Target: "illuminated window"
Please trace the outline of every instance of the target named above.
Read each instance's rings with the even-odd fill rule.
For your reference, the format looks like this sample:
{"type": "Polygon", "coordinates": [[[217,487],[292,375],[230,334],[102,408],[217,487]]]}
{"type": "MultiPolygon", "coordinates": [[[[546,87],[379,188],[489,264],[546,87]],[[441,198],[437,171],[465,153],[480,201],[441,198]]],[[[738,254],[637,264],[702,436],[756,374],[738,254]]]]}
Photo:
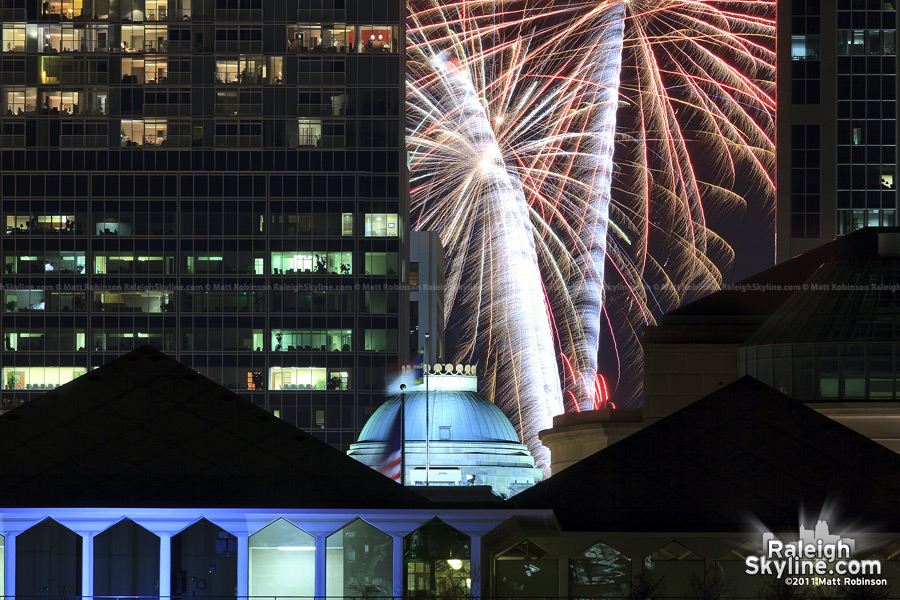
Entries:
{"type": "Polygon", "coordinates": [[[793,60],[806,60],[810,59],[819,60],[820,40],[819,35],[793,35],[791,39],[791,52],[793,60]]]}
{"type": "Polygon", "coordinates": [[[315,593],[315,537],[281,518],[249,537],[249,596],[284,597],[313,597],[315,593]]]}
{"type": "Polygon", "coordinates": [[[25,52],[26,23],[4,23],[2,26],[2,45],[0,45],[0,51],[5,52],[25,52]]]}
{"type": "Polygon", "coordinates": [[[168,0],[146,0],[146,7],[145,16],[148,21],[155,21],[157,20],[164,21],[169,18],[168,9],[168,0]]]}
{"type": "Polygon", "coordinates": [[[352,330],[346,329],[329,329],[327,330],[274,330],[271,335],[271,347],[273,351],[283,351],[287,352],[300,351],[351,351],[352,330]]]}
{"type": "Polygon", "coordinates": [[[284,58],[279,56],[269,56],[264,60],[266,61],[262,72],[262,79],[264,83],[271,84],[282,84],[284,77],[283,70],[284,58]]]}
{"type": "Polygon", "coordinates": [[[23,86],[8,86],[3,88],[0,94],[0,98],[2,102],[2,109],[7,116],[21,116],[27,113],[35,113],[37,105],[37,88],[27,88],[23,86]]]}
{"type": "Polygon", "coordinates": [[[405,595],[412,598],[433,596],[440,598],[468,598],[471,585],[470,564],[470,537],[437,519],[435,519],[404,537],[404,549],[406,581],[405,595]]]}
{"type": "Polygon", "coordinates": [[[342,224],[341,233],[342,236],[353,236],[353,213],[342,213],[341,220],[341,226],[342,224]]]}
{"type": "Polygon", "coordinates": [[[141,255],[136,256],[104,253],[95,255],[95,261],[94,274],[170,274],[174,272],[174,257],[141,255]]]}
{"type": "Polygon", "coordinates": [[[85,273],[85,257],[83,252],[65,253],[49,252],[42,256],[6,256],[4,266],[6,273],[30,273],[34,274],[42,273],[76,274],[81,275],[85,273]]]}
{"type": "Polygon", "coordinates": [[[173,308],[174,292],[160,291],[143,291],[141,292],[100,292],[94,293],[94,311],[100,312],[157,313],[169,312],[173,308]]]}
{"type": "Polygon", "coordinates": [[[38,233],[55,233],[68,232],[70,233],[75,231],[75,217],[72,215],[38,215],[34,216],[24,215],[7,215],[6,220],[6,234],[25,233],[33,234],[38,233]]]}
{"type": "Polygon", "coordinates": [[[72,329],[49,329],[45,331],[8,331],[4,333],[4,351],[26,352],[47,351],[83,351],[85,347],[85,332],[72,329]]]}
{"type": "Polygon", "coordinates": [[[309,24],[288,27],[288,44],[290,52],[347,52],[352,44],[353,32],[353,27],[342,24],[309,24]]]}
{"type": "MultiPolygon", "coordinates": [[[[168,51],[168,26],[160,25],[123,25],[121,28],[122,41],[121,46],[122,51],[128,53],[143,53],[164,52],[168,51]]],[[[131,19],[136,21],[141,19],[131,19]]]]}
{"type": "Polygon", "coordinates": [[[321,120],[315,119],[298,119],[298,146],[305,147],[317,147],[322,134],[322,124],[321,120]]]}
{"type": "Polygon", "coordinates": [[[364,521],[357,519],[326,538],[326,596],[338,598],[349,597],[391,597],[393,593],[392,581],[393,549],[392,538],[364,521]]]}
{"type": "Polygon", "coordinates": [[[366,26],[356,26],[354,32],[354,42],[359,52],[399,52],[397,27],[386,25],[368,25],[366,26]]]}
{"type": "Polygon", "coordinates": [[[166,83],[168,79],[168,59],[165,57],[147,57],[143,58],[122,58],[122,83],[138,83],[149,84],[166,83]]]}
{"type": "Polygon", "coordinates": [[[395,237],[399,235],[399,221],[397,213],[367,213],[365,216],[365,230],[364,235],[367,237],[395,237]]]}
{"type": "Polygon", "coordinates": [[[168,125],[166,120],[151,119],[141,119],[139,120],[122,120],[121,125],[121,146],[126,147],[159,146],[166,145],[168,130],[168,125]]]}
{"type": "Polygon", "coordinates": [[[265,82],[268,70],[263,56],[249,55],[242,55],[232,59],[216,59],[216,65],[215,82],[226,84],[246,84],[257,85],[265,82]]]}
{"type": "Polygon", "coordinates": [[[272,252],[272,274],[279,274],[316,273],[324,274],[326,273],[347,275],[352,274],[352,252],[309,252],[298,251],[294,252],[272,252]]]}
{"type": "Polygon", "coordinates": [[[3,380],[5,384],[5,389],[36,390],[44,390],[53,389],[69,382],[85,373],[85,367],[57,367],[48,366],[44,367],[3,367],[3,380]]]}
{"type": "Polygon", "coordinates": [[[343,368],[299,367],[271,367],[270,372],[270,385],[268,389],[289,391],[302,390],[306,391],[317,390],[351,390],[351,370],[343,368]]]}
{"type": "Polygon", "coordinates": [[[325,390],[327,386],[326,372],[326,368],[300,367],[272,367],[270,370],[270,390],[325,390]]]}

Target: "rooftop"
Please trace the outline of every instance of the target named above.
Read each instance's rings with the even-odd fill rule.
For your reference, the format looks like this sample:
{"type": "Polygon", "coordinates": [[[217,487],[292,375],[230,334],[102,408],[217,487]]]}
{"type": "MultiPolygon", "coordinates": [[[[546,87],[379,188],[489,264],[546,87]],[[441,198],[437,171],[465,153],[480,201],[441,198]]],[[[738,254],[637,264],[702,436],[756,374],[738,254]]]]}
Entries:
{"type": "Polygon", "coordinates": [[[750,377],[745,377],[589,457],[510,499],[506,504],[518,508],[552,508],[564,529],[579,531],[676,531],[713,532],[745,531],[760,521],[772,531],[797,530],[799,512],[819,509],[831,501],[852,511],[855,518],[880,531],[900,531],[900,455],[820,414],[750,377]]]}
{"type": "Polygon", "coordinates": [[[428,501],[325,443],[283,421],[173,359],[146,345],[0,416],[0,507],[204,507],[305,508],[424,507],[428,501]]]}

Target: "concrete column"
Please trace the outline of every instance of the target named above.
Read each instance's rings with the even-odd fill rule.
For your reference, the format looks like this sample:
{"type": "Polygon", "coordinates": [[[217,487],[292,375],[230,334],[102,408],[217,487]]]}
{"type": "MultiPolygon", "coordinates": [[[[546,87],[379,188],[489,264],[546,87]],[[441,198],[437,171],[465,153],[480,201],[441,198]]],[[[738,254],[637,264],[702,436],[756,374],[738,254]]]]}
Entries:
{"type": "Polygon", "coordinates": [[[569,583],[568,576],[568,558],[560,557],[558,563],[558,595],[565,598],[569,598],[569,591],[568,587],[569,583]]]}
{"type": "Polygon", "coordinates": [[[93,549],[94,533],[81,533],[82,541],[82,576],[81,593],[82,597],[87,598],[93,597],[93,565],[94,553],[93,549]]]}
{"type": "Polygon", "coordinates": [[[315,596],[318,598],[324,598],[326,594],[326,535],[316,535],[315,566],[315,596]]]}
{"type": "Polygon", "coordinates": [[[471,583],[470,596],[474,598],[480,598],[482,595],[482,591],[486,586],[482,586],[483,578],[488,577],[490,570],[489,565],[486,573],[483,562],[481,535],[470,535],[470,571],[471,583]]]}
{"type": "Polygon", "coordinates": [[[4,595],[8,598],[15,598],[16,594],[15,585],[16,587],[16,538],[15,534],[10,533],[5,536],[4,559],[4,595]]]}
{"type": "Polygon", "coordinates": [[[249,535],[237,535],[237,597],[240,598],[249,596],[249,535]]]}
{"type": "Polygon", "coordinates": [[[172,580],[171,573],[171,535],[165,534],[160,536],[159,573],[159,596],[167,598],[171,596],[171,584],[172,580]]]}
{"type": "Polygon", "coordinates": [[[392,578],[392,595],[395,597],[405,597],[404,580],[405,582],[405,566],[403,542],[403,536],[395,534],[392,537],[392,563],[393,567],[392,578]]]}

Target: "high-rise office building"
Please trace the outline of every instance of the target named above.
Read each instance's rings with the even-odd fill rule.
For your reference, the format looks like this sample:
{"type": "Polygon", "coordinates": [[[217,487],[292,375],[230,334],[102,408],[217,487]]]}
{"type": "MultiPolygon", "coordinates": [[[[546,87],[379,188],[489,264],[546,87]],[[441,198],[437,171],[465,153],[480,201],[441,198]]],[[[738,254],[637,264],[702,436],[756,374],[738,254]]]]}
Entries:
{"type": "Polygon", "coordinates": [[[779,0],[777,8],[778,33],[777,78],[777,185],[777,253],[779,262],[814,248],[836,237],[863,227],[897,225],[898,158],[896,148],[898,134],[897,105],[898,92],[897,23],[897,0],[779,0]]]}
{"type": "Polygon", "coordinates": [[[406,281],[408,197],[404,143],[403,3],[399,0],[3,0],[0,4],[0,193],[2,197],[2,405],[9,408],[85,373],[136,346],[152,345],[288,421],[342,448],[354,441],[365,420],[384,399],[383,374],[406,359],[407,297],[399,284],[406,281]]]}

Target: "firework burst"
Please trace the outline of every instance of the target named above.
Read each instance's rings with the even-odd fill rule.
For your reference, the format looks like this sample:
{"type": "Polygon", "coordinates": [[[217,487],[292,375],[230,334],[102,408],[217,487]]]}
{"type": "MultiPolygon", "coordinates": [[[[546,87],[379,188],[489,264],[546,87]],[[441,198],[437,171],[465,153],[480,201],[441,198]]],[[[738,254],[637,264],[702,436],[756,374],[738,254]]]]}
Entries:
{"type": "Polygon", "coordinates": [[[755,183],[767,203],[772,195],[774,84],[774,2],[675,2],[660,0],[536,2],[409,0],[409,139],[413,227],[440,232],[447,254],[447,326],[463,343],[458,360],[478,360],[487,392],[511,418],[543,468],[549,460],[536,435],[558,412],[603,406],[608,396],[597,363],[601,336],[619,349],[612,386],[640,360],[637,331],[661,311],[691,297],[692,291],[717,287],[730,260],[730,249],[706,224],[709,209],[736,210],[744,200],[731,191],[736,180],[755,183]]]}

